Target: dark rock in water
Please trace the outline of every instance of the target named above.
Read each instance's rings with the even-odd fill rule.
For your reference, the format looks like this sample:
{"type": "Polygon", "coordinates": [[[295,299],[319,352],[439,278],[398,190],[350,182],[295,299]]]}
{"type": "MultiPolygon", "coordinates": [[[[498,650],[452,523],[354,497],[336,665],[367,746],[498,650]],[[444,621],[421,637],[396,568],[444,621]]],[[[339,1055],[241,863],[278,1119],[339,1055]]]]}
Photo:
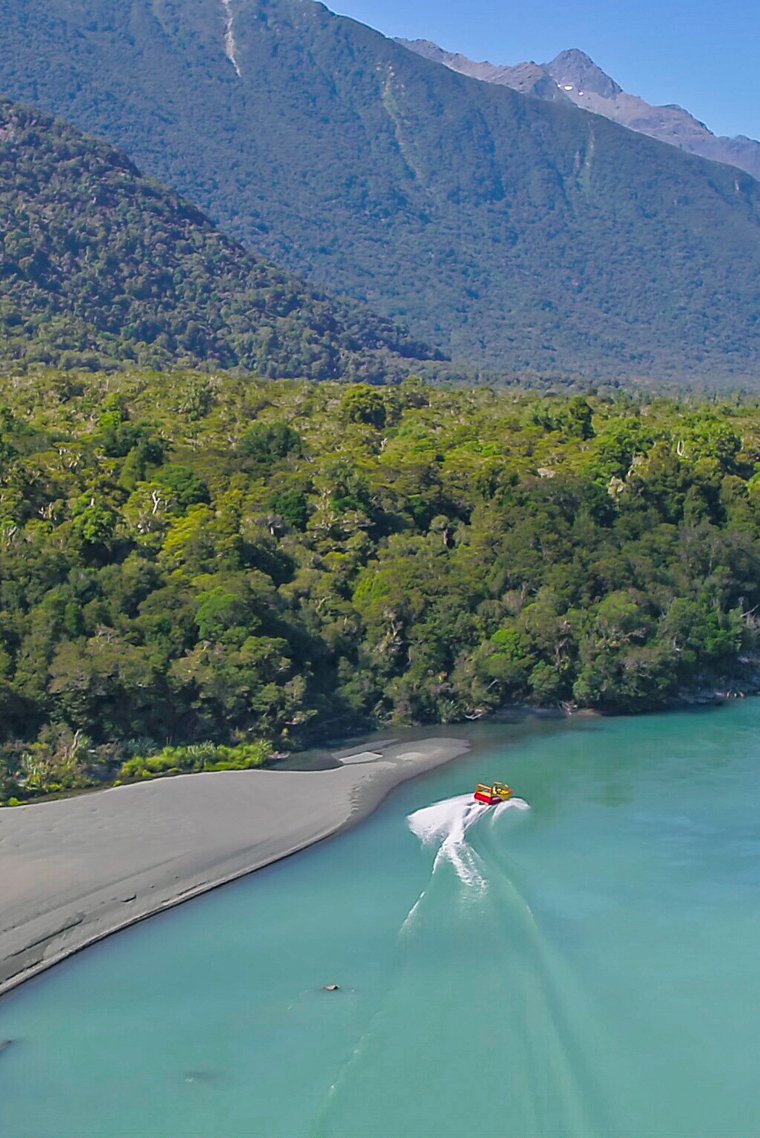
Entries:
{"type": "Polygon", "coordinates": [[[9,1039],[0,1040],[0,1054],[8,1050],[12,1045],[14,1041],[9,1039]]]}
{"type": "Polygon", "coordinates": [[[339,985],[335,984],[330,984],[324,986],[322,990],[326,992],[335,992],[340,990],[339,985]]]}

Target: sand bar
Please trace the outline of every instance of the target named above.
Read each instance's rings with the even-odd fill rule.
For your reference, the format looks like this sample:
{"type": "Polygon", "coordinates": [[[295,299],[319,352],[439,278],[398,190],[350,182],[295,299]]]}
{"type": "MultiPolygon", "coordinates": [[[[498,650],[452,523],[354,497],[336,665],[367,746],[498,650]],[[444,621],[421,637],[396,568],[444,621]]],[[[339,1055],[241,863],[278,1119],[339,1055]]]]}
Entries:
{"type": "Polygon", "coordinates": [[[0,810],[0,994],[98,940],[162,910],[249,873],[334,834],[368,815],[396,785],[454,759],[469,749],[465,739],[433,738],[375,748],[381,756],[370,761],[359,747],[360,761],[351,763],[351,752],[340,752],[343,764],[336,769],[309,772],[265,771],[210,773],[163,779],[25,807],[0,810]]]}

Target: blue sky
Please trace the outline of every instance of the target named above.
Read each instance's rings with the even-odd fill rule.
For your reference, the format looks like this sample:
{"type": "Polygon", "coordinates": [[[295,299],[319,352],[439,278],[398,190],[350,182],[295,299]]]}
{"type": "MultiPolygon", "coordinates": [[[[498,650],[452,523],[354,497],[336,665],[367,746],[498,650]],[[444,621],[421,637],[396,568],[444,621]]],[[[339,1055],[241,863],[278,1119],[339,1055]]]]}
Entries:
{"type": "Polygon", "coordinates": [[[594,0],[574,3],[569,0],[394,0],[327,0],[327,6],[390,35],[431,39],[447,49],[499,63],[514,63],[529,59],[544,63],[566,47],[582,48],[627,90],[654,103],[680,103],[719,134],[744,134],[760,139],[760,68],[757,61],[760,42],[760,2],[756,0],[723,0],[719,3],[702,0],[635,0],[621,5],[594,0]]]}

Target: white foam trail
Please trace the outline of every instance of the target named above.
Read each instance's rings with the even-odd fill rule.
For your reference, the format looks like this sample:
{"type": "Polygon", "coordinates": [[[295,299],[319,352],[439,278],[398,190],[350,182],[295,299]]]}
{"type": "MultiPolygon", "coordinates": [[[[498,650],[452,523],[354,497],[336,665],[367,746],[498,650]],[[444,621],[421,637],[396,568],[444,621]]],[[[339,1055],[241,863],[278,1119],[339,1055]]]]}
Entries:
{"type": "Polygon", "coordinates": [[[434,871],[446,860],[452,865],[461,881],[468,886],[485,890],[486,882],[477,865],[475,854],[466,841],[466,833],[470,826],[490,808],[485,805],[475,802],[471,795],[461,795],[422,809],[409,816],[407,824],[423,845],[429,846],[438,843],[439,847],[433,866],[434,871]]]}
{"type": "Polygon", "coordinates": [[[408,913],[401,927],[400,932],[403,936],[411,930],[415,923],[417,915],[426,896],[427,890],[423,890],[408,913]]]}
{"type": "Polygon", "coordinates": [[[472,795],[465,794],[442,801],[416,811],[408,817],[408,823],[411,830],[420,840],[423,845],[431,845],[438,840],[443,841],[454,834],[461,840],[467,827],[488,809],[485,805],[474,801],[472,795]]]}
{"type": "MultiPolygon", "coordinates": [[[[408,825],[424,846],[439,845],[433,868],[434,872],[445,860],[451,863],[462,883],[483,891],[487,888],[487,883],[479,868],[479,859],[467,842],[467,830],[485,814],[490,813],[494,821],[507,810],[514,809],[525,811],[531,809],[524,799],[512,798],[494,807],[476,802],[471,795],[465,794],[445,800],[419,810],[408,817],[408,825]]],[[[411,922],[422,898],[420,898],[409,914],[405,925],[411,922]]]]}
{"type": "Polygon", "coordinates": [[[493,807],[492,816],[494,820],[499,818],[506,810],[530,811],[530,807],[529,803],[523,799],[517,797],[513,797],[493,807]]]}
{"type": "Polygon", "coordinates": [[[459,842],[452,837],[448,837],[444,842],[439,850],[434,863],[434,871],[445,861],[451,862],[460,880],[464,884],[481,892],[485,892],[487,888],[487,881],[479,869],[477,856],[465,841],[459,842]]]}

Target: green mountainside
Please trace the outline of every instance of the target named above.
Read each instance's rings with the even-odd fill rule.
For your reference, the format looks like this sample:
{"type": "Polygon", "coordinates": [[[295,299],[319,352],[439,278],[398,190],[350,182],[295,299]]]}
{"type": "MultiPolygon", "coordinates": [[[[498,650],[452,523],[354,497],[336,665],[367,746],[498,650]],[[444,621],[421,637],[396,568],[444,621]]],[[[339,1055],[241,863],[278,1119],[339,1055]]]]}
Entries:
{"type": "Polygon", "coordinates": [[[177,364],[243,369],[274,377],[382,379],[411,370],[402,358],[431,354],[384,320],[353,305],[327,300],[298,279],[269,265],[222,235],[207,218],[173,192],[145,179],[123,155],[40,112],[0,100],[0,364],[112,367],[127,364],[155,367],[177,364]]]}
{"type": "Polygon", "coordinates": [[[271,752],[385,723],[460,722],[518,702],[632,711],[668,706],[688,687],[755,684],[760,640],[760,411],[752,406],[499,394],[484,388],[447,390],[412,381],[392,386],[313,384],[191,374],[91,376],[61,371],[7,380],[0,410],[0,801],[122,776],[150,777],[167,771],[259,765],[271,752]]]}
{"type": "Polygon", "coordinates": [[[177,188],[246,245],[335,291],[356,297],[459,358],[501,369],[756,382],[760,360],[760,184],[741,172],[690,156],[571,106],[548,104],[456,74],[309,0],[36,0],[0,0],[0,66],[5,94],[43,106],[119,146],[152,175],[177,188]]]}
{"type": "Polygon", "coordinates": [[[570,103],[693,154],[742,169],[756,179],[760,178],[760,142],[744,136],[732,137],[716,136],[687,110],[675,104],[653,106],[641,98],[626,92],[585,53],[577,49],[564,50],[552,61],[542,64],[530,62],[504,66],[470,60],[462,54],[446,51],[427,40],[410,41],[399,38],[398,42],[426,58],[440,63],[460,73],[488,82],[508,86],[523,93],[554,102],[570,103]]]}

